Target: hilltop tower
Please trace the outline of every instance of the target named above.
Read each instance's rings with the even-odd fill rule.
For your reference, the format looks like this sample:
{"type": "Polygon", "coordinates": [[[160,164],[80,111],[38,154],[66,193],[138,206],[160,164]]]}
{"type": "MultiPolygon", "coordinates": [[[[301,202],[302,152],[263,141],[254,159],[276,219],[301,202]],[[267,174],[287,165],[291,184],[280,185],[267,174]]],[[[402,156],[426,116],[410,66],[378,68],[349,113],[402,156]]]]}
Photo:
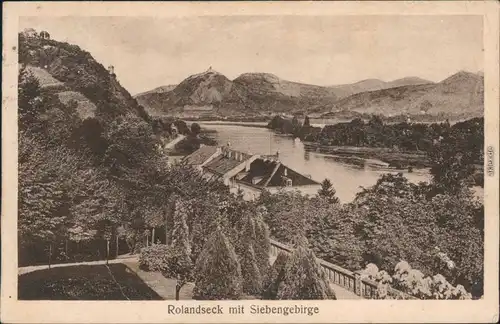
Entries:
{"type": "Polygon", "coordinates": [[[114,67],[115,66],[111,65],[109,66],[108,67],[108,71],[111,77],[115,77],[116,76],[114,72],[114,67]]]}
{"type": "Polygon", "coordinates": [[[46,31],[41,31],[40,34],[40,38],[46,40],[50,40],[50,34],[46,31]]]}

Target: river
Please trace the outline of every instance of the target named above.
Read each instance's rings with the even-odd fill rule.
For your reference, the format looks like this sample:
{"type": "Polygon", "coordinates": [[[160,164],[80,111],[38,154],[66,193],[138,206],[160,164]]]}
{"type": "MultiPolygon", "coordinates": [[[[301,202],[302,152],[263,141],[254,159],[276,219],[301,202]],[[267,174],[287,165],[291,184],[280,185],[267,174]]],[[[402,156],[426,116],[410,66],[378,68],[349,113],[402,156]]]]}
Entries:
{"type": "Polygon", "coordinates": [[[358,166],[340,162],[328,155],[306,150],[303,143],[288,136],[276,134],[267,128],[235,125],[198,122],[202,128],[217,131],[207,134],[216,140],[221,145],[225,145],[229,142],[233,149],[254,154],[274,154],[279,151],[280,160],[286,165],[305,175],[309,175],[315,180],[320,182],[327,178],[331,180],[341,202],[345,203],[353,200],[357,192],[361,191],[361,187],[369,187],[375,184],[377,180],[382,174],[402,172],[413,183],[430,180],[430,175],[427,169],[417,169],[410,173],[404,170],[385,169],[367,166],[358,166]]]}

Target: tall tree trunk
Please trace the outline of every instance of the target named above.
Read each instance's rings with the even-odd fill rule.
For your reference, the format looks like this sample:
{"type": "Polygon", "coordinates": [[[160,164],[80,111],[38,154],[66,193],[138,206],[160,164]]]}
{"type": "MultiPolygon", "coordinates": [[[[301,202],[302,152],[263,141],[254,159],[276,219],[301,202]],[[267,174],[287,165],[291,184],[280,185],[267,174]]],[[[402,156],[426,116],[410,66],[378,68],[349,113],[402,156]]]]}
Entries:
{"type": "Polygon", "coordinates": [[[52,244],[50,241],[49,246],[49,251],[48,266],[50,270],[51,267],[51,260],[52,248],[52,244]]]}
{"type": "Polygon", "coordinates": [[[69,259],[68,252],[68,239],[65,239],[65,252],[66,260],[69,259]]]}
{"type": "Polygon", "coordinates": [[[181,288],[182,288],[184,284],[183,283],[179,283],[179,281],[177,281],[176,286],[176,292],[175,296],[176,300],[179,300],[180,298],[180,294],[181,288]]]}
{"type": "Polygon", "coordinates": [[[106,239],[106,264],[108,264],[109,256],[109,239],[106,239]]]}
{"type": "Polygon", "coordinates": [[[153,227],[152,231],[152,235],[151,240],[152,245],[155,244],[155,228],[153,227]]]}
{"type": "Polygon", "coordinates": [[[165,245],[168,245],[168,230],[167,232],[168,227],[167,223],[167,219],[165,217],[165,245]]]}
{"type": "Polygon", "coordinates": [[[118,259],[119,251],[119,237],[117,234],[116,239],[116,256],[118,259]]]}
{"type": "Polygon", "coordinates": [[[146,233],[146,247],[150,246],[149,245],[149,229],[146,233]]]}

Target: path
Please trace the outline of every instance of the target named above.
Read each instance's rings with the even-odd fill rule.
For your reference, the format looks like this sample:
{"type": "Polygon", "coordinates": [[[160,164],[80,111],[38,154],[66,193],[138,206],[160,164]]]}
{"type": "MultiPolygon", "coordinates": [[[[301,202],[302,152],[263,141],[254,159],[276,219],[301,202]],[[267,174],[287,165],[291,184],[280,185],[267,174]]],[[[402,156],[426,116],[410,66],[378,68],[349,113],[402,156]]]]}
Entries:
{"type": "Polygon", "coordinates": [[[183,140],[185,137],[185,135],[183,135],[179,134],[176,138],[171,141],[164,146],[164,149],[170,149],[174,148],[176,144],[183,140]]]}
{"type": "MultiPolygon", "coordinates": [[[[117,259],[109,260],[109,264],[119,263],[123,263],[152,289],[165,300],[175,300],[175,292],[176,280],[163,277],[160,272],[151,272],[139,270],[138,255],[132,255],[128,254],[119,256],[117,259]]],[[[334,290],[338,299],[362,299],[361,297],[342,287],[331,283],[331,286],[334,290]]],[[[98,260],[100,261],[95,261],[72,263],[52,264],[50,268],[75,266],[80,265],[99,265],[106,264],[106,260],[98,260]]],[[[180,296],[180,300],[188,300],[192,299],[192,295],[194,284],[192,283],[188,283],[181,289],[180,296]]],[[[40,265],[38,266],[34,266],[22,267],[18,269],[18,275],[20,275],[39,270],[48,269],[48,265],[40,265]]],[[[277,257],[270,257],[270,262],[272,265],[277,257]]]]}
{"type": "MultiPolygon", "coordinates": [[[[336,296],[338,300],[343,299],[363,299],[363,298],[355,294],[355,293],[335,284],[330,283],[330,285],[335,292],[336,296]]],[[[270,264],[272,265],[276,259],[276,257],[271,255],[270,260],[270,264]]]]}
{"type": "MultiPolygon", "coordinates": [[[[176,280],[163,277],[160,272],[148,272],[139,269],[138,255],[133,255],[128,254],[120,256],[108,262],[110,264],[122,263],[127,266],[129,270],[133,272],[153,290],[165,300],[175,300],[175,292],[176,280]]],[[[50,268],[66,267],[84,265],[102,265],[106,264],[106,260],[101,260],[97,261],[70,263],[52,264],[50,268]]],[[[180,300],[188,300],[192,299],[192,292],[195,285],[191,283],[187,283],[181,290],[180,295],[180,300]]],[[[36,266],[32,266],[22,267],[18,269],[18,275],[21,275],[35,271],[40,270],[48,269],[48,265],[40,265],[36,266]]]]}
{"type": "MultiPolygon", "coordinates": [[[[69,263],[51,264],[51,268],[61,267],[65,267],[83,265],[99,265],[106,264],[106,260],[100,260],[96,261],[80,262],[73,263],[69,263]]],[[[48,265],[39,265],[35,266],[19,267],[18,270],[18,275],[20,275],[31,272],[39,270],[48,269],[48,265]]],[[[127,254],[118,256],[118,258],[114,259],[108,261],[109,264],[120,263],[126,263],[123,261],[130,260],[137,260],[139,255],[133,255],[127,254]]]]}
{"type": "MultiPolygon", "coordinates": [[[[166,278],[158,272],[152,272],[144,271],[139,269],[139,264],[137,260],[131,259],[122,260],[125,265],[132,271],[142,280],[153,290],[165,300],[175,300],[175,294],[176,280],[166,278]]],[[[188,283],[183,286],[180,292],[180,300],[192,300],[192,292],[194,288],[194,283],[188,283]]]]}

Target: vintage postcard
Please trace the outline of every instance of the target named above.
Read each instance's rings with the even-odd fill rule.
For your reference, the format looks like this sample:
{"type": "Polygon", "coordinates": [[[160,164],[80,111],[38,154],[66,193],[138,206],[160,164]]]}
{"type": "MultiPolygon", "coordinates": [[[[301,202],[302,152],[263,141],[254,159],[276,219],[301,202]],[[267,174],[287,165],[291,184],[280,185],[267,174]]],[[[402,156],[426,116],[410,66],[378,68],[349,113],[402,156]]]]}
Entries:
{"type": "Polygon", "coordinates": [[[2,110],[2,243],[1,322],[8,323],[314,323],[498,322],[499,180],[499,6],[496,1],[454,2],[378,2],[47,2],[4,3],[2,110]]]}

